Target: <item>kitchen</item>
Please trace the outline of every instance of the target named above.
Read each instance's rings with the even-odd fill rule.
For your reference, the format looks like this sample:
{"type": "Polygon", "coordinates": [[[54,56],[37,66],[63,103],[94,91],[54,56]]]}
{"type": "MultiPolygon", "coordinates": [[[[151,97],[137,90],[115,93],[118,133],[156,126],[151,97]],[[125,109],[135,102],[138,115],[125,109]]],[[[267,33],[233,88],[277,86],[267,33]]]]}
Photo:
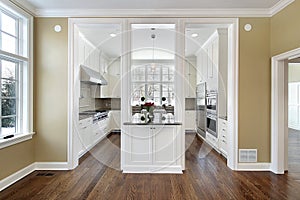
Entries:
{"type": "MultiPolygon", "coordinates": [[[[174,31],[175,27],[171,24],[132,24],[131,43],[132,49],[131,57],[121,56],[121,27],[116,24],[77,25],[79,41],[78,47],[79,53],[77,62],[80,66],[79,75],[80,73],[79,120],[78,142],[81,146],[78,151],[79,157],[89,150],[110,133],[122,130],[125,134],[121,134],[121,152],[127,152],[122,154],[121,165],[123,172],[134,173],[181,173],[184,169],[184,132],[195,132],[218,152],[222,153],[226,158],[227,154],[226,130],[227,104],[226,93],[228,56],[227,52],[228,46],[227,24],[190,24],[185,27],[185,39],[186,47],[184,64],[185,68],[182,82],[186,86],[183,93],[178,80],[179,74],[176,63],[180,59],[175,56],[175,36],[174,31]],[[124,92],[121,100],[121,82],[120,77],[122,64],[126,59],[131,60],[131,66],[122,77],[130,76],[127,80],[131,89],[124,92]],[[141,113],[146,103],[152,103],[164,110],[158,117],[154,118],[141,113]],[[99,82],[95,84],[83,80],[84,74],[88,74],[89,69],[93,70],[89,75],[91,80],[96,78],[99,82]],[[125,114],[126,116],[122,123],[121,107],[127,108],[125,114]],[[185,109],[185,122],[181,121],[183,112],[185,109]],[[167,144],[159,141],[172,141],[167,144]],[[143,129],[147,134],[142,136],[143,129]],[[179,99],[185,99],[184,103],[179,99]]],[[[152,113],[148,111],[148,115],[152,113]]]]}

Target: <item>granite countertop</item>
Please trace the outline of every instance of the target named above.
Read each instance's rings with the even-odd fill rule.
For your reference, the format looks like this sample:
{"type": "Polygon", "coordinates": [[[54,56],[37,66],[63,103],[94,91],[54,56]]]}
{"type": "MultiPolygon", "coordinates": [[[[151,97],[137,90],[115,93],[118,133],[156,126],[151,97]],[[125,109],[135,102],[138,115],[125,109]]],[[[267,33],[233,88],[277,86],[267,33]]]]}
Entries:
{"type": "Polygon", "coordinates": [[[180,122],[163,122],[163,121],[158,123],[156,122],[147,122],[149,123],[141,122],[125,122],[124,125],[182,125],[182,123],[180,122]]]}

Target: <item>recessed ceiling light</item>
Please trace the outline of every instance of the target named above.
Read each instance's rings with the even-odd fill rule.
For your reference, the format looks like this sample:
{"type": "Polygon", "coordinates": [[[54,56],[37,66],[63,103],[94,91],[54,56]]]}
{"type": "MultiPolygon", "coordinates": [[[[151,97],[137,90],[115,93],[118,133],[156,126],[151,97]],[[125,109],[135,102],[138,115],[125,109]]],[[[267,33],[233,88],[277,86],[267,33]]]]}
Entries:
{"type": "Polygon", "coordinates": [[[114,33],[111,33],[110,36],[112,37],[116,37],[118,35],[114,33]]]}
{"type": "Polygon", "coordinates": [[[198,35],[197,33],[196,33],[194,33],[190,35],[194,38],[199,36],[198,35]]]}

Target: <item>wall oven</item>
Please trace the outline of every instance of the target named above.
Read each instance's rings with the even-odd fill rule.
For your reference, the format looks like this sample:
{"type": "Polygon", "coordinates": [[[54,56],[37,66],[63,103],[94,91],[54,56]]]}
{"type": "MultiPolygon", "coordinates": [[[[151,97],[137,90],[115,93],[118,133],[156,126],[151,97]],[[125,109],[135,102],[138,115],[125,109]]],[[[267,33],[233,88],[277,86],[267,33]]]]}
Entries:
{"type": "Polygon", "coordinates": [[[215,137],[218,137],[217,128],[217,92],[215,91],[208,91],[206,95],[206,131],[215,137]]]}

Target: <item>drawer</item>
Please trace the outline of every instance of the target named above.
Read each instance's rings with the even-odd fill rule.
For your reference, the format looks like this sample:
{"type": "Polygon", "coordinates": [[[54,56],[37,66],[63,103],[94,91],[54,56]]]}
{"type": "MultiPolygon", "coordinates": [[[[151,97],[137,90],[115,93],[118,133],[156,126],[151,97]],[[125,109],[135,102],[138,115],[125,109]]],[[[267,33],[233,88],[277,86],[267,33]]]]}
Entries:
{"type": "Polygon", "coordinates": [[[81,128],[86,127],[91,125],[92,123],[92,118],[85,118],[87,119],[80,120],[78,125],[80,129],[81,128]]]}

